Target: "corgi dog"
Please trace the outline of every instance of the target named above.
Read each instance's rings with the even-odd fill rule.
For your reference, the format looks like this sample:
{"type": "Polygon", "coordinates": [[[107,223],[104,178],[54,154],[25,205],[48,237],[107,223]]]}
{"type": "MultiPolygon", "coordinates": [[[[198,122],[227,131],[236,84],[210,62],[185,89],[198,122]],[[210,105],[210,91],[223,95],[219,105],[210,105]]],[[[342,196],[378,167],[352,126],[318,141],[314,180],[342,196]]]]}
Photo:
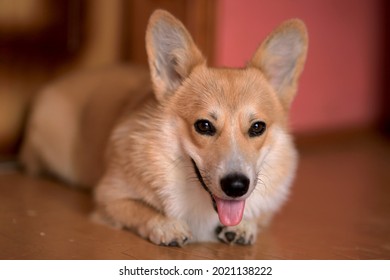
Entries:
{"type": "Polygon", "coordinates": [[[33,106],[20,156],[21,161],[29,173],[49,172],[74,185],[93,187],[96,204],[96,217],[116,227],[129,229],[156,244],[170,246],[181,246],[190,242],[221,241],[230,244],[254,244],[259,229],[265,226],[287,198],[297,165],[298,156],[288,129],[289,109],[297,90],[297,82],[305,63],[308,41],[306,27],[302,21],[295,19],[284,22],[265,39],[245,68],[239,69],[207,67],[206,61],[183,24],[168,12],[158,9],[151,15],[146,32],[146,46],[150,72],[133,66],[120,66],[73,74],[58,80],[44,88],[37,97],[33,106]]]}

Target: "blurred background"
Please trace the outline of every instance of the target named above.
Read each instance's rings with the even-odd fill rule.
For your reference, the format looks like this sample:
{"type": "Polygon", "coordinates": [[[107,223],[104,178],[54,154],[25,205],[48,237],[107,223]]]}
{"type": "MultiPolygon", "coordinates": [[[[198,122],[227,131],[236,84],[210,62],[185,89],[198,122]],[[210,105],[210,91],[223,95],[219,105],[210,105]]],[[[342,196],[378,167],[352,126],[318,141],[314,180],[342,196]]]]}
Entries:
{"type": "Polygon", "coordinates": [[[0,158],[6,158],[16,153],[23,135],[23,130],[29,106],[39,88],[51,80],[67,72],[123,62],[147,64],[144,42],[145,27],[152,11],[157,8],[167,9],[184,22],[212,66],[244,66],[265,36],[284,20],[296,17],[301,18],[308,26],[310,43],[307,63],[300,82],[299,92],[292,109],[291,128],[296,135],[312,135],[358,131],[375,131],[388,132],[390,120],[389,105],[389,75],[390,67],[388,50],[390,46],[389,23],[389,2],[384,0],[239,0],[89,0],[0,0],[0,158]]]}

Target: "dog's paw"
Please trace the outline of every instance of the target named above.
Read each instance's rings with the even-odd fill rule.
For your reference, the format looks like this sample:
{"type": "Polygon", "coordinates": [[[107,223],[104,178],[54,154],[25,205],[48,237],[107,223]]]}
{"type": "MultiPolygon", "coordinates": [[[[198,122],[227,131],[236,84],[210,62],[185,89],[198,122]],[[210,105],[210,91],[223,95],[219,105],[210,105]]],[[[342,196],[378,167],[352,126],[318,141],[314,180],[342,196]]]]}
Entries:
{"type": "Polygon", "coordinates": [[[156,217],[148,222],[145,228],[140,232],[141,236],[148,238],[152,242],[158,245],[167,246],[183,247],[192,237],[189,229],[187,225],[183,222],[165,217],[156,217]]]}
{"type": "Polygon", "coordinates": [[[242,221],[239,225],[230,227],[231,226],[218,226],[216,230],[217,238],[221,241],[225,243],[231,244],[246,245],[250,245],[255,243],[257,235],[257,228],[256,223],[251,223],[247,221],[242,221]]]}

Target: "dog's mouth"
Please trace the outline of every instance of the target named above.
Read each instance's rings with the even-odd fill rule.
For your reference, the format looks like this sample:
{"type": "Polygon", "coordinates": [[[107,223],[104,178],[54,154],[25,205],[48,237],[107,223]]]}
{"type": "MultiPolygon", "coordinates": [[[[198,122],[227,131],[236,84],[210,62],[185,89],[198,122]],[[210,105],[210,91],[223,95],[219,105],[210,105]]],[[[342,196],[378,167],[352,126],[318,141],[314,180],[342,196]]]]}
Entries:
{"type": "Polygon", "coordinates": [[[231,200],[223,199],[219,198],[213,194],[206,184],[199,169],[196,164],[194,160],[191,158],[194,168],[195,173],[199,181],[202,186],[209,194],[211,198],[213,205],[214,209],[217,213],[220,221],[224,226],[234,226],[240,223],[242,219],[245,206],[245,200],[231,200]]]}

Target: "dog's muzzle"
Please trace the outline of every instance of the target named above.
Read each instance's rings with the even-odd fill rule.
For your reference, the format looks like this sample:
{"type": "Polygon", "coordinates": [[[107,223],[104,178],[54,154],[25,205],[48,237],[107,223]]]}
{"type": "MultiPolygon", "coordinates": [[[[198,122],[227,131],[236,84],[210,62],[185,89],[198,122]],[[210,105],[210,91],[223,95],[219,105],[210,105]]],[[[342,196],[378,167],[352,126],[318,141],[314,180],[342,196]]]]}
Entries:
{"type": "Polygon", "coordinates": [[[192,163],[194,167],[195,174],[196,174],[198,179],[202,186],[209,194],[211,198],[214,210],[218,213],[218,211],[217,207],[216,202],[212,193],[204,181],[199,169],[196,164],[194,160],[191,158],[192,163]]]}
{"type": "Polygon", "coordinates": [[[225,226],[234,226],[240,223],[243,217],[245,206],[245,199],[238,199],[243,196],[248,192],[250,181],[245,175],[238,173],[232,173],[222,178],[220,182],[221,188],[226,195],[230,197],[230,199],[226,199],[220,198],[214,195],[208,187],[204,180],[200,171],[194,160],[191,158],[194,168],[195,173],[199,181],[202,186],[209,194],[211,198],[213,206],[218,215],[220,222],[225,226]]]}

